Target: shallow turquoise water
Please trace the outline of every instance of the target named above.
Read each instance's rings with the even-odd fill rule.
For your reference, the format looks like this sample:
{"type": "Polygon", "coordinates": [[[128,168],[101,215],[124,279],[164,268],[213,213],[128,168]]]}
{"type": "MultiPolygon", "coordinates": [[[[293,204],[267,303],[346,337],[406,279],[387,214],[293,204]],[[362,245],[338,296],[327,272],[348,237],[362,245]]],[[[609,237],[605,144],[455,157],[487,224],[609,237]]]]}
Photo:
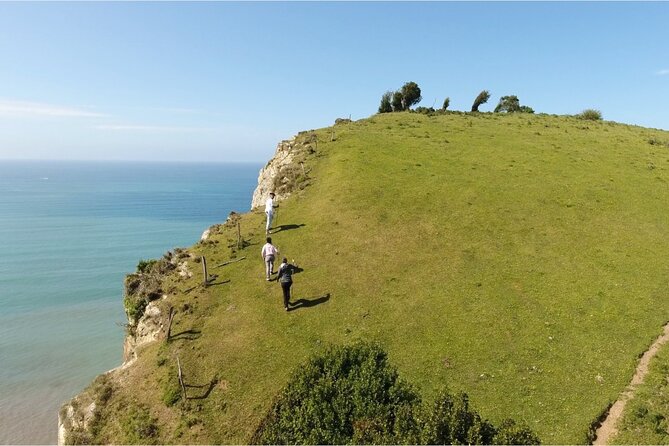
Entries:
{"type": "Polygon", "coordinates": [[[57,412],[63,402],[81,390],[97,375],[121,364],[124,315],[122,305],[123,277],[134,270],[140,259],[156,258],[175,247],[193,245],[209,225],[224,221],[230,211],[246,212],[249,208],[261,164],[170,164],[66,162],[4,162],[0,163],[0,444],[51,444],[57,441],[57,412]]]}

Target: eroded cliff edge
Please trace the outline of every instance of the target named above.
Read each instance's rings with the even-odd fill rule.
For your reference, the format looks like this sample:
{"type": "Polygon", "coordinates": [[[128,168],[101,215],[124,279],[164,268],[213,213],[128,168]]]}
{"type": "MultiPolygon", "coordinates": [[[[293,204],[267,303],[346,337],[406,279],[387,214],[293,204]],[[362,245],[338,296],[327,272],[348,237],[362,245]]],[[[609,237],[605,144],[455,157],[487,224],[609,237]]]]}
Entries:
{"type": "MultiPolygon", "coordinates": [[[[176,279],[193,277],[193,265],[200,262],[199,258],[187,249],[176,248],[157,260],[141,261],[135,273],[127,275],[124,281],[124,306],[128,322],[124,342],[123,363],[118,367],[100,375],[83,391],[62,405],[58,415],[58,445],[96,443],[96,431],[100,416],[100,408],[106,404],[116,387],[124,385],[124,373],[136,363],[142,347],[166,337],[172,308],[169,297],[178,291],[174,285],[176,279]]],[[[252,197],[251,210],[263,206],[270,191],[275,191],[279,202],[310,185],[311,180],[308,162],[316,153],[318,138],[314,132],[302,132],[292,138],[278,143],[274,156],[259,172],[258,183],[252,197]]],[[[236,224],[239,214],[232,212],[224,223],[213,225],[202,233],[201,243],[206,243],[210,236],[236,224]]]]}

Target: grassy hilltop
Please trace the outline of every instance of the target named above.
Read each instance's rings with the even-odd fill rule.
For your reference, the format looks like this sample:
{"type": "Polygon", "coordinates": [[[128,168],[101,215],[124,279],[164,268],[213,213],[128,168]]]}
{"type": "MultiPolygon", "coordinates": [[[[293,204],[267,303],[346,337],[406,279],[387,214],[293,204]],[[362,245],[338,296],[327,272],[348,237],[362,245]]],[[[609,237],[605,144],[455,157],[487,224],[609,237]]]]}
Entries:
{"type": "Polygon", "coordinates": [[[669,318],[669,222],[665,208],[669,200],[669,133],[607,122],[528,114],[449,114],[431,117],[414,113],[391,113],[302,134],[318,136],[318,143],[304,161],[309,185],[280,204],[277,224],[284,228],[271,236],[281,252],[304,270],[295,276],[294,300],[303,299],[302,306],[285,313],[278,284],[265,281],[260,249],[264,241],[264,215],[261,210],[241,216],[241,233],[251,246],[236,250],[236,227],[223,227],[206,242],[190,247],[192,279],[184,279],[172,272],[164,287],[171,293],[160,304],[177,308],[170,343],[156,342],[141,350],[137,363],[123,372],[121,384],[93,383],[104,398],[95,425],[96,438],[105,442],[212,443],[246,443],[294,369],[328,345],[366,339],[381,342],[399,373],[429,398],[443,386],[467,392],[475,409],[494,422],[509,417],[525,422],[546,443],[586,443],[589,426],[629,383],[638,355],[647,348],[669,318]],[[189,388],[189,396],[207,396],[173,404],[177,355],[189,388]],[[194,258],[205,254],[211,272],[221,275],[213,286],[201,288],[201,267],[194,258]],[[218,268],[214,265],[245,256],[244,260],[218,268]]]}

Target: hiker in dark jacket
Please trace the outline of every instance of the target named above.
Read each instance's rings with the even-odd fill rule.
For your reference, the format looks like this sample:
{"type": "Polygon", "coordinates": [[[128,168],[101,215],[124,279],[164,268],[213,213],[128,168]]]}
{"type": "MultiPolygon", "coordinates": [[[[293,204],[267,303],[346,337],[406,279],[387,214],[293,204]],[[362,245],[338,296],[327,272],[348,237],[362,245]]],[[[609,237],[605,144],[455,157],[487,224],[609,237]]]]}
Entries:
{"type": "Polygon", "coordinates": [[[287,262],[287,258],[283,258],[282,263],[279,268],[277,280],[280,284],[283,290],[284,306],[285,310],[288,311],[290,303],[290,289],[293,282],[292,279],[292,275],[295,271],[295,266],[287,262]]]}

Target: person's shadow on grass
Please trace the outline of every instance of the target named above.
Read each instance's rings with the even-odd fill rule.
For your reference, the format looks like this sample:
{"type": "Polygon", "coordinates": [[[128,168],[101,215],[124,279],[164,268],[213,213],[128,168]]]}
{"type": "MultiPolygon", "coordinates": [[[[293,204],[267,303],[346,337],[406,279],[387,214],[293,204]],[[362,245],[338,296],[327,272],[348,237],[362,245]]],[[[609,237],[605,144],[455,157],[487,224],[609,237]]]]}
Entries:
{"type": "Polygon", "coordinates": [[[298,229],[306,225],[304,224],[289,224],[285,225],[280,225],[272,229],[271,233],[275,233],[294,229],[298,229]]]}
{"type": "Polygon", "coordinates": [[[327,302],[330,298],[330,292],[322,296],[313,298],[303,298],[289,303],[289,311],[293,311],[302,308],[310,308],[321,304],[327,302]]]}

